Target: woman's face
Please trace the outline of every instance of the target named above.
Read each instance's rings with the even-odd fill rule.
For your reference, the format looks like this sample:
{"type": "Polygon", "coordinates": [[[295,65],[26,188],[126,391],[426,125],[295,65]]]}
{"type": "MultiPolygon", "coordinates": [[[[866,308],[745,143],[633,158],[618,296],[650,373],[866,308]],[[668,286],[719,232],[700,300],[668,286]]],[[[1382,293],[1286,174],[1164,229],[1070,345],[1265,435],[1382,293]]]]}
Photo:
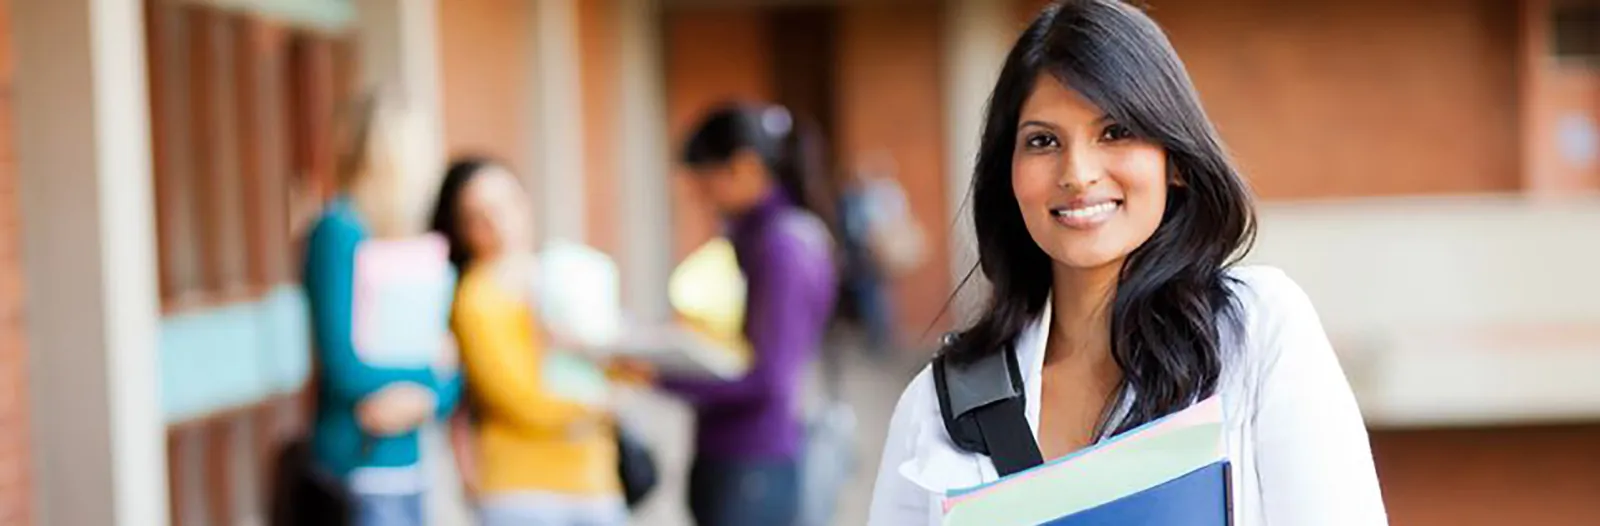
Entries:
{"type": "Polygon", "coordinates": [[[528,199],[510,171],[497,166],[489,166],[482,169],[469,180],[459,196],[459,227],[468,250],[475,259],[491,259],[508,252],[528,249],[532,242],[532,215],[528,199]]]}
{"type": "Polygon", "coordinates": [[[1065,86],[1052,75],[1040,75],[1022,109],[1013,153],[1012,186],[1030,238],[1060,267],[1085,271],[1119,264],[1157,230],[1165,211],[1168,179],[1165,151],[1160,145],[1138,138],[1078,93],[1065,86]]]}
{"type": "Polygon", "coordinates": [[[764,164],[757,155],[747,150],[737,153],[727,162],[695,166],[691,167],[693,183],[701,197],[713,206],[720,214],[731,215],[743,212],[757,205],[771,189],[771,183],[764,164]]]}

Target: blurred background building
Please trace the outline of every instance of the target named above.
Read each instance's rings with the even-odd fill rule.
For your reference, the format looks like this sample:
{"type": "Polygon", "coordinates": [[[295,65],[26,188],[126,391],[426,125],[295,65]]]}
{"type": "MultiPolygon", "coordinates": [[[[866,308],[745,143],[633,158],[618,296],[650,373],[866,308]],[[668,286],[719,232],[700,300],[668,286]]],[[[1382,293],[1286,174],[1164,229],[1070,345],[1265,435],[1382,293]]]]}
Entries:
{"type": "MultiPolygon", "coordinates": [[[[0,525],[260,524],[267,468],[276,445],[302,427],[309,346],[298,277],[297,237],[333,186],[333,114],[360,90],[381,85],[400,92],[435,136],[434,164],[457,152],[498,156],[524,177],[539,203],[541,236],[582,240],[615,256],[625,273],[627,304],[643,317],[665,314],[664,284],[672,262],[715,232],[717,225],[673,174],[672,147],[701,110],[729,98],[780,102],[821,124],[841,176],[868,156],[888,156],[935,248],[923,267],[893,284],[908,364],[925,357],[930,337],[960,321],[962,308],[941,319],[941,308],[973,261],[960,214],[985,99],[1010,41],[1043,2],[1016,0],[0,0],[0,525]]],[[[1315,300],[1366,413],[1391,518],[1397,524],[1600,524],[1600,159],[1600,3],[1576,0],[1151,0],[1153,16],[1165,26],[1263,203],[1261,240],[1250,260],[1284,267],[1315,300]]],[[[839,524],[860,524],[886,414],[912,367],[852,366],[850,397],[863,415],[862,470],[839,524]]],[[[663,448],[682,443],[684,412],[648,400],[663,448]]],[[[640,522],[682,524],[681,498],[658,495],[640,522]]]]}

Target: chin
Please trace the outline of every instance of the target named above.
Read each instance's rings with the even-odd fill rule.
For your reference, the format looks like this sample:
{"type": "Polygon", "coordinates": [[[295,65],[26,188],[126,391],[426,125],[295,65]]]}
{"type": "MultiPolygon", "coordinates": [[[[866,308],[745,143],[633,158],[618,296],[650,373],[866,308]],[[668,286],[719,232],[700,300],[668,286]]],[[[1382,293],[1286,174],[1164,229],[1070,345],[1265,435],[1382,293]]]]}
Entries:
{"type": "Polygon", "coordinates": [[[1072,270],[1096,270],[1105,268],[1113,265],[1120,264],[1121,258],[1097,258],[1093,259],[1077,258],[1073,259],[1054,259],[1056,266],[1072,270]]]}
{"type": "Polygon", "coordinates": [[[1108,250],[1098,247],[1059,247],[1055,250],[1047,251],[1055,266],[1073,270],[1091,270],[1102,269],[1111,265],[1119,265],[1125,258],[1127,253],[1122,251],[1108,250]]]}

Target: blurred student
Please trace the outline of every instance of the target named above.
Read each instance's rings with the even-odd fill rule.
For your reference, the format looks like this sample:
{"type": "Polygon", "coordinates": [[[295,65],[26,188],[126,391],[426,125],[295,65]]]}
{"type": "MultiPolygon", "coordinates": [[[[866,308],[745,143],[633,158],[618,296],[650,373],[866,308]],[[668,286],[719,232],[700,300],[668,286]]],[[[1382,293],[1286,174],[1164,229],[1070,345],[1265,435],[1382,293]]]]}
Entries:
{"type": "Polygon", "coordinates": [[[810,197],[810,184],[820,176],[810,136],[797,130],[794,117],[782,107],[731,105],[714,110],[701,121],[684,145],[682,161],[691,169],[694,186],[727,222],[727,231],[748,284],[745,336],[752,346],[752,367],[744,377],[730,382],[660,377],[659,386],[688,400],[697,413],[695,457],[690,478],[690,510],[700,526],[754,525],[791,526],[798,518],[801,494],[799,458],[804,431],[798,407],[806,365],[817,353],[834,306],[836,282],[829,228],[805,204],[810,197]]]}
{"type": "Polygon", "coordinates": [[[626,524],[627,513],[618,472],[618,449],[612,415],[604,400],[605,374],[591,361],[551,352],[536,309],[531,205],[513,175],[501,165],[480,158],[464,158],[451,164],[442,185],[431,226],[449,240],[452,261],[461,273],[452,322],[466,372],[474,426],[468,458],[460,462],[483,526],[605,526],[626,524]]]}
{"type": "MultiPolygon", "coordinates": [[[[357,526],[408,526],[425,524],[424,497],[428,478],[420,461],[419,429],[433,418],[450,413],[461,389],[454,363],[454,352],[445,341],[415,343],[438,348],[422,350],[440,357],[436,366],[398,366],[369,364],[372,349],[358,348],[355,328],[357,251],[370,241],[402,239],[421,232],[409,226],[406,170],[413,167],[402,155],[413,150],[409,115],[386,99],[374,97],[363,102],[345,133],[339,173],[338,194],[314,224],[306,247],[304,279],[309,299],[316,348],[316,406],[311,443],[312,462],[345,485],[357,526]]],[[[444,334],[448,321],[442,314],[437,321],[440,335],[444,334]]],[[[437,268],[446,269],[440,252],[437,268]]],[[[439,313],[447,312],[449,306],[440,304],[439,313]]]]}
{"type": "Polygon", "coordinates": [[[869,155],[847,182],[841,195],[839,209],[844,259],[843,293],[846,300],[842,303],[865,331],[869,351],[879,356],[890,354],[898,345],[895,325],[896,310],[892,296],[892,280],[920,267],[925,257],[925,235],[912,215],[905,191],[896,178],[895,160],[885,152],[869,155]]]}

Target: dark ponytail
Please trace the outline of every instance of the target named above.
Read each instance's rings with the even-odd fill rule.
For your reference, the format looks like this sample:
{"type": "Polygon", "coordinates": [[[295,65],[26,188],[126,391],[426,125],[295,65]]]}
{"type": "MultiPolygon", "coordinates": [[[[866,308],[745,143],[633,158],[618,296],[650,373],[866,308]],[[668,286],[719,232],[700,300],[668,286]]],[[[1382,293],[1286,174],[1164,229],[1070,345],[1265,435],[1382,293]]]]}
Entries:
{"type": "Polygon", "coordinates": [[[799,205],[828,221],[832,219],[832,206],[826,190],[828,179],[825,148],[820,132],[813,123],[792,113],[780,105],[726,104],[711,111],[698,124],[686,142],[681,158],[682,162],[691,166],[727,163],[739,152],[749,150],[759,156],[768,171],[785,194],[799,205]]]}
{"type": "Polygon", "coordinates": [[[449,244],[449,259],[459,272],[464,272],[474,258],[466,244],[465,233],[461,231],[460,206],[461,197],[470,182],[485,169],[489,167],[502,165],[487,157],[479,156],[464,156],[453,160],[444,175],[430,222],[430,230],[443,236],[449,244]]]}

